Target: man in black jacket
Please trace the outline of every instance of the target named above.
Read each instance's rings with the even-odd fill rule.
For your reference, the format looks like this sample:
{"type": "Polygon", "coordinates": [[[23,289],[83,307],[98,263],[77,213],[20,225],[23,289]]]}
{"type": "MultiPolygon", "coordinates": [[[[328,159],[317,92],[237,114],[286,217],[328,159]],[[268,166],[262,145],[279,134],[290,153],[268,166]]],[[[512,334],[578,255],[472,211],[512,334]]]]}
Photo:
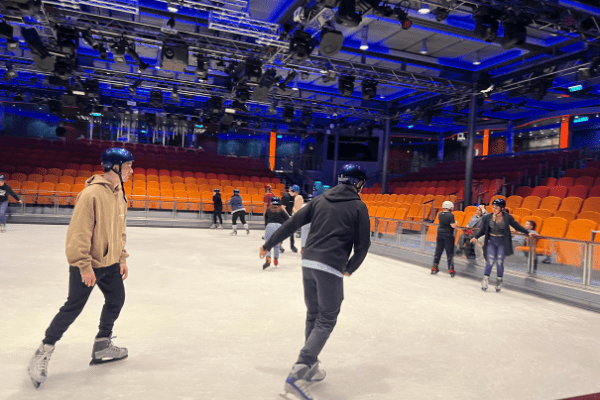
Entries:
{"type": "MultiPolygon", "coordinates": [[[[291,188],[281,197],[281,203],[290,217],[293,215],[293,209],[295,202],[295,197],[291,193],[291,188]]],[[[292,233],[290,237],[290,243],[292,252],[297,252],[297,248],[295,247],[295,243],[294,234],[292,233]]],[[[284,250],[283,247],[280,244],[280,250],[283,254],[284,250]]]]}
{"type": "Polygon", "coordinates": [[[335,326],[343,298],[343,276],[348,277],[357,270],[365,258],[370,246],[370,225],[367,207],[361,199],[359,194],[367,179],[365,171],[357,165],[348,164],[343,167],[338,178],[340,184],[308,203],[278,229],[260,249],[261,259],[273,247],[305,224],[311,223],[311,227],[302,256],[302,268],[305,303],[307,307],[305,335],[305,344],[285,383],[285,393],[292,393],[304,399],[311,399],[308,388],[311,383],[325,379],[325,372],[318,367],[318,356],[335,326]],[[355,250],[353,256],[349,259],[351,251],[355,250]]]}

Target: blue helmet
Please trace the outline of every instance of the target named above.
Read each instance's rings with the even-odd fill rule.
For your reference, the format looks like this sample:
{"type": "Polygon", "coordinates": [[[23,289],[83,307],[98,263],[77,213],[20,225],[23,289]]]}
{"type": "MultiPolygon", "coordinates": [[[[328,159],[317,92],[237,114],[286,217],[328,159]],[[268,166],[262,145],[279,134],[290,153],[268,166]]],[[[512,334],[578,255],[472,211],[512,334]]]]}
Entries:
{"type": "Polygon", "coordinates": [[[321,181],[315,181],[315,188],[313,192],[313,198],[323,194],[324,190],[324,187],[321,181]]]}
{"type": "Polygon", "coordinates": [[[347,164],[343,166],[338,175],[338,183],[351,185],[357,188],[362,181],[361,188],[367,180],[367,175],[365,169],[355,164],[347,164]]]}
{"type": "Polygon", "coordinates": [[[106,150],[102,153],[101,159],[101,163],[102,167],[110,169],[115,165],[121,165],[127,162],[133,162],[134,159],[131,153],[127,150],[123,148],[114,147],[106,150]]]}
{"type": "Polygon", "coordinates": [[[220,193],[220,189],[219,188],[215,188],[214,191],[216,193],[220,193]]]}
{"type": "Polygon", "coordinates": [[[0,175],[0,180],[4,181],[5,180],[5,176],[1,174],[0,175]]]}
{"type": "Polygon", "coordinates": [[[290,189],[290,190],[296,192],[294,193],[299,193],[300,191],[300,187],[297,185],[292,185],[290,189]]]}
{"type": "Polygon", "coordinates": [[[239,189],[234,189],[233,193],[235,194],[233,195],[239,195],[240,192],[239,189]]]}
{"type": "Polygon", "coordinates": [[[274,195],[271,199],[271,205],[281,205],[281,201],[279,197],[275,196],[274,195]]]}

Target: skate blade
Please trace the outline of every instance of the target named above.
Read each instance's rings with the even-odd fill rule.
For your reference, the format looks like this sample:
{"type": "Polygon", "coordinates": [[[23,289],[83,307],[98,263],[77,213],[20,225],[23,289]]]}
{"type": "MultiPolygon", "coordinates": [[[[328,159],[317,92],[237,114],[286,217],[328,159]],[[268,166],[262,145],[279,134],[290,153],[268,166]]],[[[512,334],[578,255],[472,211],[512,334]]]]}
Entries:
{"type": "Polygon", "coordinates": [[[42,382],[39,382],[30,377],[32,383],[35,389],[38,389],[40,387],[41,383],[42,382]]]}
{"type": "Polygon", "coordinates": [[[128,356],[127,354],[125,357],[121,358],[115,358],[107,360],[96,359],[92,359],[89,364],[91,366],[96,365],[109,363],[114,362],[121,361],[129,357],[128,356]]]}
{"type": "Polygon", "coordinates": [[[282,392],[284,393],[280,393],[280,397],[281,397],[288,400],[304,400],[307,398],[303,397],[299,397],[298,395],[288,392],[282,392]]]}

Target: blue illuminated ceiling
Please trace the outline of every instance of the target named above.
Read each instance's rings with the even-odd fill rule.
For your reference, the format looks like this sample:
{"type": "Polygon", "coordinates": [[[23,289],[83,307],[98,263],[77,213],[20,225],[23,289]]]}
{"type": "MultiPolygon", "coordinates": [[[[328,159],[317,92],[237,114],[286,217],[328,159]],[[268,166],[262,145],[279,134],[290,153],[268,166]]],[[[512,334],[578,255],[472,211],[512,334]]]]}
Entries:
{"type": "MultiPolygon", "coordinates": [[[[578,70],[589,66],[590,59],[599,53],[597,28],[583,34],[581,25],[568,26],[570,16],[577,21],[600,16],[600,9],[585,1],[560,0],[552,7],[541,1],[530,1],[523,11],[533,16],[524,43],[507,48],[502,46],[507,21],[501,21],[496,40],[486,41],[477,36],[475,10],[520,3],[516,0],[458,1],[434,0],[427,2],[432,10],[443,3],[453,6],[447,18],[438,21],[433,14],[419,14],[416,1],[389,2],[391,8],[404,8],[413,26],[403,30],[396,15],[379,16],[371,6],[357,27],[346,27],[333,22],[332,27],[343,33],[344,41],[340,52],[330,57],[320,56],[318,45],[307,60],[295,61],[289,55],[288,38],[282,37],[267,45],[248,32],[259,29],[259,22],[292,26],[291,32],[301,29],[293,22],[293,13],[300,7],[316,11],[324,1],[251,0],[247,3],[248,19],[238,24],[239,31],[211,29],[210,0],[171,1],[145,0],[136,1],[139,11],[135,14],[88,6],[72,9],[55,0],[45,3],[46,18],[24,16],[12,10],[0,8],[19,41],[19,49],[7,49],[8,41],[0,37],[0,47],[4,48],[0,66],[8,71],[8,64],[19,73],[17,78],[0,83],[0,91],[30,93],[30,100],[39,97],[52,97],[52,92],[68,90],[73,83],[64,86],[48,85],[48,77],[53,71],[44,73],[34,66],[31,49],[21,34],[21,28],[36,26],[44,42],[56,49],[54,32],[48,28],[57,23],[82,29],[91,27],[95,38],[109,47],[107,60],[100,58],[98,52],[80,38],[77,51],[78,66],[73,74],[82,79],[95,78],[101,81],[99,97],[103,103],[120,107],[128,100],[150,110],[187,114],[209,113],[211,96],[222,97],[229,108],[236,97],[235,85],[227,86],[228,75],[217,65],[221,59],[225,65],[255,57],[264,61],[263,71],[275,67],[282,81],[292,70],[299,74],[284,90],[272,88],[267,99],[259,101],[247,100],[247,110],[237,111],[237,117],[274,121],[281,120],[284,105],[295,106],[295,124],[302,125],[301,110],[314,110],[311,130],[326,128],[333,120],[339,125],[348,127],[376,123],[391,117],[395,127],[425,132],[452,132],[464,130],[468,114],[468,95],[495,86],[477,111],[479,126],[534,119],[544,114],[600,105],[600,79],[593,76],[584,80],[578,70]],[[179,71],[160,67],[164,43],[189,45],[189,66],[179,71]],[[122,36],[135,43],[135,51],[149,67],[140,73],[134,59],[125,54],[126,63],[117,62],[109,45],[122,36]],[[210,62],[207,81],[196,80],[196,54],[203,54],[210,62]],[[339,75],[353,75],[356,79],[352,93],[342,96],[337,88],[339,75]],[[363,78],[378,79],[377,94],[372,100],[362,100],[363,78]],[[163,91],[164,107],[149,106],[151,89],[163,91]],[[326,83],[323,73],[328,67],[338,75],[326,83]],[[131,95],[127,88],[141,77],[140,87],[131,95]],[[364,29],[368,31],[368,50],[361,50],[364,29]],[[168,32],[166,23],[172,16],[177,31],[168,32]],[[582,83],[584,91],[570,92],[569,87],[582,83]],[[271,104],[276,106],[277,114],[267,112],[271,104]],[[554,22],[550,23],[547,14],[555,11],[554,22]],[[172,94],[174,87],[181,95],[180,101],[172,94]],[[176,5],[177,12],[169,11],[169,5],[176,5]]],[[[225,9],[236,1],[223,1],[225,9]]],[[[313,29],[317,42],[321,35],[313,29]]],[[[357,6],[368,2],[357,0],[357,6]]],[[[250,92],[257,86],[249,84],[250,92]]]]}

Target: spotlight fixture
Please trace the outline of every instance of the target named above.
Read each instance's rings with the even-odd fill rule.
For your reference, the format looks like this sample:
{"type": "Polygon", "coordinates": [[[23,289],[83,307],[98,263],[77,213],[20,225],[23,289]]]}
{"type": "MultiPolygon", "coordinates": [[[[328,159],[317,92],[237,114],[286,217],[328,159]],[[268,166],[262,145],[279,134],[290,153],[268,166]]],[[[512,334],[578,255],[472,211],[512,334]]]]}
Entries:
{"type": "Polygon", "coordinates": [[[171,95],[171,98],[174,102],[179,103],[181,102],[181,96],[179,95],[177,87],[173,87],[171,95]]]}
{"type": "Polygon", "coordinates": [[[94,39],[91,33],[90,29],[87,30],[82,32],[81,31],[82,36],[85,41],[89,45],[95,50],[99,52],[102,59],[106,59],[107,57],[107,50],[105,46],[94,39]]]}
{"type": "Polygon", "coordinates": [[[153,107],[157,108],[161,108],[163,105],[163,95],[162,91],[152,89],[150,95],[150,103],[153,107]]]}
{"type": "Polygon", "coordinates": [[[295,71],[290,71],[287,76],[278,86],[281,91],[285,91],[289,83],[294,80],[297,74],[297,72],[295,71]]]}
{"type": "Polygon", "coordinates": [[[472,63],[474,65],[480,65],[481,63],[480,54],[479,56],[479,51],[477,51],[474,59],[472,63]]]}
{"type": "Polygon", "coordinates": [[[173,16],[171,16],[163,25],[161,28],[161,31],[166,34],[169,34],[174,35],[178,33],[178,31],[175,27],[176,22],[173,16]]]}
{"type": "Polygon", "coordinates": [[[422,45],[421,49],[419,53],[423,55],[427,55],[428,53],[427,42],[427,38],[426,38],[422,40],[422,45]]]}
{"type": "Polygon", "coordinates": [[[294,32],[290,41],[290,45],[289,52],[293,59],[297,61],[303,61],[307,59],[313,50],[315,46],[312,42],[312,37],[310,33],[298,30],[294,32]]]}
{"type": "Polygon", "coordinates": [[[4,73],[3,78],[4,80],[9,81],[17,77],[17,73],[14,69],[14,68],[11,64],[7,64],[6,68],[7,68],[6,72],[4,73]]]}
{"type": "Polygon", "coordinates": [[[50,72],[54,70],[55,64],[55,58],[51,56],[49,52],[39,36],[38,31],[34,28],[21,28],[21,34],[29,47],[34,59],[34,65],[39,69],[45,72],[50,72]]]}
{"type": "Polygon", "coordinates": [[[277,102],[273,102],[269,107],[267,111],[272,115],[278,114],[277,113],[277,102]]]}
{"type": "Polygon", "coordinates": [[[368,42],[368,25],[365,25],[362,29],[361,33],[361,37],[362,41],[361,40],[360,50],[368,50],[369,47],[368,42]]]}
{"type": "Polygon", "coordinates": [[[410,29],[412,25],[412,21],[408,18],[408,14],[406,10],[404,10],[400,7],[396,7],[394,10],[394,15],[395,13],[396,17],[401,24],[403,29],[408,30],[406,29],[410,29]]]}
{"type": "Polygon", "coordinates": [[[371,100],[376,97],[377,93],[377,88],[378,82],[375,80],[369,78],[362,80],[362,98],[365,100],[371,100]]]}
{"type": "Polygon", "coordinates": [[[7,43],[7,48],[10,50],[15,50],[19,48],[19,42],[13,38],[13,27],[4,21],[1,22],[0,23],[0,37],[6,39],[7,43]]]}
{"type": "Polygon", "coordinates": [[[283,118],[284,122],[289,123],[290,123],[293,121],[294,117],[294,108],[291,106],[285,106],[283,110],[283,118]]]}
{"type": "Polygon", "coordinates": [[[583,67],[578,69],[579,78],[585,80],[589,79],[594,78],[600,75],[600,56],[596,56],[591,58],[589,67],[583,67]]]}
{"type": "Polygon", "coordinates": [[[262,102],[267,101],[270,89],[278,78],[276,74],[276,69],[268,69],[262,76],[259,82],[258,86],[255,87],[253,93],[253,100],[262,102]]]}
{"type": "Polygon", "coordinates": [[[431,11],[428,4],[422,1],[418,9],[418,13],[424,15],[429,14],[431,11]]]}
{"type": "Polygon", "coordinates": [[[442,7],[437,7],[436,9],[432,11],[432,14],[434,14],[436,18],[436,21],[440,22],[445,20],[449,16],[450,10],[442,7]]]}
{"type": "Polygon", "coordinates": [[[197,58],[197,65],[195,73],[199,81],[207,81],[208,77],[209,65],[209,59],[208,59],[204,56],[198,53],[197,58]]]}
{"type": "Polygon", "coordinates": [[[303,125],[307,126],[311,124],[312,120],[312,111],[309,109],[304,109],[302,112],[301,120],[303,125]]]}
{"type": "Polygon", "coordinates": [[[146,69],[149,65],[149,64],[143,62],[135,50],[135,45],[132,41],[132,43],[129,43],[126,49],[128,55],[133,58],[136,63],[137,63],[139,68],[139,72],[140,72],[146,69]]]}
{"type": "Polygon", "coordinates": [[[356,0],[344,0],[339,3],[336,21],[337,24],[347,27],[355,27],[359,26],[362,21],[361,15],[356,13],[356,0]]]}
{"type": "Polygon", "coordinates": [[[137,79],[133,84],[128,87],[128,90],[131,96],[136,94],[137,87],[138,88],[142,82],[142,80],[141,79],[137,79]]]}
{"type": "Polygon", "coordinates": [[[344,75],[339,77],[338,82],[338,87],[339,93],[343,96],[350,96],[353,94],[355,77],[347,75],[344,75]]]}
{"type": "Polygon", "coordinates": [[[57,45],[61,52],[62,53],[69,56],[74,56],[77,50],[78,46],[78,41],[79,37],[77,32],[75,29],[62,26],[56,26],[56,35],[57,45]]]}
{"type": "Polygon", "coordinates": [[[179,6],[176,0],[167,0],[167,7],[170,12],[177,13],[179,10],[179,6]]]}
{"type": "Polygon", "coordinates": [[[149,64],[143,62],[137,53],[135,49],[135,43],[129,43],[125,38],[121,38],[110,47],[113,52],[114,58],[116,62],[126,63],[125,54],[126,52],[138,65],[139,72],[140,72],[146,69],[149,65],[149,64]]]}
{"type": "Polygon", "coordinates": [[[261,78],[262,74],[262,60],[255,58],[249,58],[245,64],[245,73],[248,83],[258,83],[261,78]]]}
{"type": "Polygon", "coordinates": [[[321,31],[319,47],[319,52],[322,56],[331,57],[339,53],[343,45],[344,41],[344,37],[342,32],[335,30],[328,26],[324,26],[321,31]]]}

